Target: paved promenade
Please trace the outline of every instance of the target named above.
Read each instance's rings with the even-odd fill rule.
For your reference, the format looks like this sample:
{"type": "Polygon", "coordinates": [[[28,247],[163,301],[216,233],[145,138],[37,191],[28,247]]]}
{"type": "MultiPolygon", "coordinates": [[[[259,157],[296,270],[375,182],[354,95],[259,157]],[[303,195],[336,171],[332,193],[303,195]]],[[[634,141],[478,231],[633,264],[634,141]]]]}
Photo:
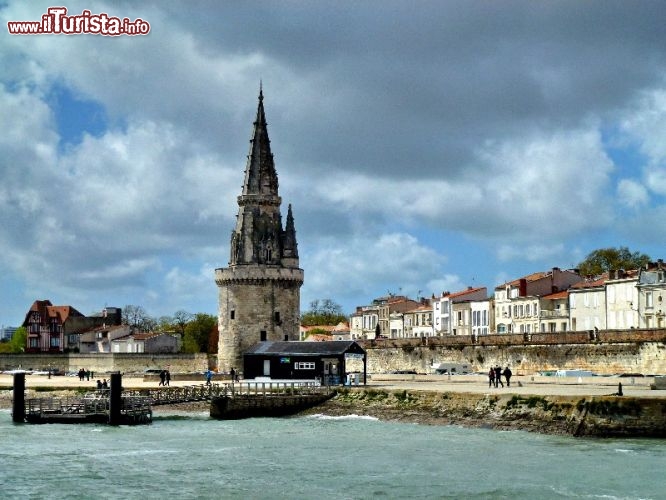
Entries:
{"type": "Polygon", "coordinates": [[[420,376],[376,375],[369,381],[369,385],[377,388],[433,391],[469,393],[496,393],[526,395],[581,396],[592,396],[611,395],[618,392],[618,384],[622,383],[622,391],[624,396],[666,398],[666,390],[651,390],[651,384],[655,383],[653,377],[581,377],[515,376],[511,377],[511,387],[506,387],[506,382],[503,377],[504,387],[494,388],[489,388],[488,378],[484,375],[426,376],[420,376]]]}
{"type": "MultiPolygon", "coordinates": [[[[650,386],[655,380],[651,377],[580,377],[512,376],[511,387],[488,388],[488,377],[481,375],[431,376],[369,375],[368,387],[392,390],[414,390],[467,393],[495,393],[529,395],[595,396],[616,394],[620,382],[624,396],[666,398],[666,390],[651,390],[650,386]]],[[[39,387],[51,387],[55,389],[63,389],[95,388],[97,379],[102,379],[109,376],[103,375],[87,381],[80,382],[78,377],[64,376],[52,376],[28,374],[26,378],[26,389],[30,390],[39,387]]],[[[124,375],[123,380],[123,388],[158,388],[158,381],[153,380],[145,381],[142,376],[124,375]]],[[[206,383],[202,374],[199,380],[171,380],[170,386],[176,387],[206,383]]],[[[0,374],[0,386],[10,388],[13,384],[13,376],[9,374],[0,374]]],[[[226,382],[229,380],[216,378],[214,382],[226,382]]]]}

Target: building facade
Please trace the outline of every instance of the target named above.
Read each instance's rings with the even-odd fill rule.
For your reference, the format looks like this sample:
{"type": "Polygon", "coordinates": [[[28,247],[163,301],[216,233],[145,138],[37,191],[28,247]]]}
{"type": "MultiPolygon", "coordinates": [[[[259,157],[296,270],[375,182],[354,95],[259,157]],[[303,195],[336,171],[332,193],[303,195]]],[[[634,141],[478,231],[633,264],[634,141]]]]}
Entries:
{"type": "Polygon", "coordinates": [[[638,302],[639,328],[664,328],[666,325],[665,312],[666,314],[666,305],[663,300],[666,300],[666,269],[664,268],[663,261],[659,260],[656,265],[648,267],[640,270],[637,287],[638,289],[638,302]]]}
{"type": "Polygon", "coordinates": [[[27,343],[25,351],[30,353],[45,352],[54,353],[80,351],[80,337],[81,333],[97,326],[112,325],[118,325],[121,321],[121,310],[117,308],[105,308],[102,313],[90,316],[85,316],[73,307],[68,305],[62,306],[55,306],[48,300],[36,300],[29,309],[22,325],[27,328],[27,343]]]}
{"type": "Polygon", "coordinates": [[[290,204],[288,210],[286,224],[283,228],[281,212],[281,198],[278,193],[278,180],[269,141],[263,102],[263,93],[260,89],[258,106],[248,155],[242,192],[238,199],[238,212],[236,226],[231,236],[229,266],[215,270],[215,280],[218,287],[219,308],[218,313],[219,342],[218,347],[218,369],[225,371],[243,366],[243,353],[256,343],[264,341],[290,341],[299,339],[300,313],[300,288],[303,283],[304,271],[300,269],[294,221],[290,204]]]}

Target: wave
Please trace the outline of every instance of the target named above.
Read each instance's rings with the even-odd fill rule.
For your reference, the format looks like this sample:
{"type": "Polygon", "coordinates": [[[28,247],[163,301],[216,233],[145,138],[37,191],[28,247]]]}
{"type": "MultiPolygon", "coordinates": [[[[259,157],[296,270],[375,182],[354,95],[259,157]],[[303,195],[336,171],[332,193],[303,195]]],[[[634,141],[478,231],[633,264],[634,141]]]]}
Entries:
{"type": "Polygon", "coordinates": [[[333,416],[321,414],[315,414],[308,417],[309,418],[324,420],[362,420],[379,421],[379,419],[375,417],[367,415],[363,415],[351,414],[347,415],[333,416]]]}
{"type": "Polygon", "coordinates": [[[153,422],[158,421],[190,421],[194,420],[198,421],[205,420],[209,420],[210,416],[208,412],[192,413],[194,412],[184,412],[182,413],[163,413],[157,414],[153,413],[153,417],[152,418],[153,422]]]}

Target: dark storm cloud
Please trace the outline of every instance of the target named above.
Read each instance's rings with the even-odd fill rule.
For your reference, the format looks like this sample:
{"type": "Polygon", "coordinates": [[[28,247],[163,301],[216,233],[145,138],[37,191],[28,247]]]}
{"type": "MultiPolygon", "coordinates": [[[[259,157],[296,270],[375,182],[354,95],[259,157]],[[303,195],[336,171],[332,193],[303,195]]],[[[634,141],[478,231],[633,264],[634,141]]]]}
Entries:
{"type": "Polygon", "coordinates": [[[468,166],[476,148],[486,140],[502,140],[531,130],[576,127],[586,119],[612,114],[636,97],[636,92],[660,82],[664,76],[663,21],[666,8],[661,2],[644,2],[632,9],[624,2],[335,2],[280,2],[195,3],[196,8],[173,6],[173,13],[207,46],[206,51],[244,54],[261,53],[273,62],[294,70],[321,95],[316,102],[289,99],[288,106],[282,97],[288,90],[266,84],[269,118],[284,134],[286,164],[295,159],[314,165],[333,164],[342,169],[360,169],[392,176],[458,174],[468,166]]]}

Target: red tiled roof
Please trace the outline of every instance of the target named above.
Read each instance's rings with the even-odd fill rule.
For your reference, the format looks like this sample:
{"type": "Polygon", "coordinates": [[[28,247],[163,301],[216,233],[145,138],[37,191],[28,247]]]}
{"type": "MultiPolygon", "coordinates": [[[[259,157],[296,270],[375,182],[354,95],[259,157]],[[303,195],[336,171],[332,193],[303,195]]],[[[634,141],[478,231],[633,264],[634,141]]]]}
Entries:
{"type": "Polygon", "coordinates": [[[468,294],[472,294],[477,292],[486,289],[486,287],[478,287],[476,288],[468,288],[462,291],[451,293],[447,296],[450,298],[456,298],[467,295],[468,294]]]}
{"type": "Polygon", "coordinates": [[[84,316],[72,306],[53,306],[49,300],[36,300],[31,306],[27,314],[24,323],[26,322],[30,313],[35,311],[39,313],[41,322],[45,323],[48,318],[59,318],[61,324],[64,324],[67,319],[71,316],[77,316],[79,317],[84,316]]]}
{"type": "Polygon", "coordinates": [[[573,289],[578,289],[593,288],[603,286],[606,281],[607,281],[609,276],[607,272],[598,277],[591,279],[587,279],[583,281],[576,283],[569,288],[573,289]]]}

